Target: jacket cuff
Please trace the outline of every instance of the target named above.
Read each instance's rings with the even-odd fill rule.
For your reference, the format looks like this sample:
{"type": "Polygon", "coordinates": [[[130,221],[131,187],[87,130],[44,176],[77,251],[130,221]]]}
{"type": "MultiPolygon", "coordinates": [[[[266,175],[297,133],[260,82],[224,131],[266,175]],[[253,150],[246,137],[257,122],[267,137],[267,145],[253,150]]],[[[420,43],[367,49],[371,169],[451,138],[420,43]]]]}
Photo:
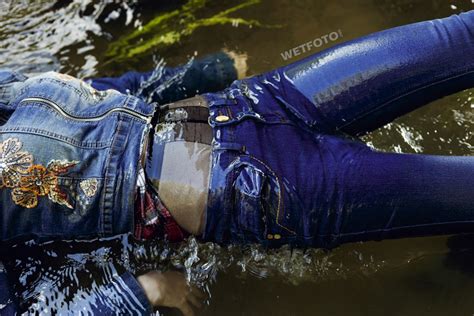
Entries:
{"type": "Polygon", "coordinates": [[[204,76],[204,81],[208,83],[212,88],[211,90],[217,91],[218,90],[223,89],[230,85],[233,81],[237,79],[238,75],[235,66],[234,61],[229,55],[224,52],[220,52],[208,56],[202,59],[197,61],[197,68],[202,69],[204,76]]]}
{"type": "Polygon", "coordinates": [[[120,275],[120,277],[135,296],[146,310],[143,311],[147,313],[152,314],[153,313],[153,309],[143,289],[134,276],[129,272],[125,272],[124,274],[120,275]]]}

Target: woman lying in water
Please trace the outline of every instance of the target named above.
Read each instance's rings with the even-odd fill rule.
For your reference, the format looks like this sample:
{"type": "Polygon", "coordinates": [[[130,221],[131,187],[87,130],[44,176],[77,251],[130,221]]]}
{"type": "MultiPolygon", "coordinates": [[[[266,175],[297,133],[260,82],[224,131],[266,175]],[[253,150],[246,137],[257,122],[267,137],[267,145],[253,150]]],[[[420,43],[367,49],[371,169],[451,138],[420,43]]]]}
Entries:
{"type": "MultiPolygon", "coordinates": [[[[1,216],[0,234],[4,248],[21,239],[83,239],[131,232],[140,239],[165,238],[175,242],[194,234],[202,240],[226,244],[258,243],[272,248],[284,245],[332,248],[348,242],[470,232],[474,232],[474,157],[435,156],[378,152],[354,138],[380,127],[398,117],[440,97],[474,86],[474,11],[447,18],[408,25],[373,34],[332,48],[285,67],[252,78],[235,81],[227,89],[164,105],[150,104],[126,93],[153,91],[158,85],[151,80],[149,86],[140,86],[151,74],[128,73],[121,77],[91,80],[91,86],[68,76],[50,73],[28,79],[23,75],[6,71],[1,73],[1,106],[4,122],[0,128],[1,216]]],[[[150,272],[135,279],[128,274],[118,278],[124,301],[136,313],[148,313],[154,305],[178,306],[185,314],[192,314],[191,306],[200,304],[198,296],[172,273],[150,272]]],[[[236,75],[229,57],[223,56],[224,62],[211,66],[219,79],[223,69],[236,75]]],[[[14,300],[8,300],[4,289],[4,307],[14,309],[14,300]]]]}

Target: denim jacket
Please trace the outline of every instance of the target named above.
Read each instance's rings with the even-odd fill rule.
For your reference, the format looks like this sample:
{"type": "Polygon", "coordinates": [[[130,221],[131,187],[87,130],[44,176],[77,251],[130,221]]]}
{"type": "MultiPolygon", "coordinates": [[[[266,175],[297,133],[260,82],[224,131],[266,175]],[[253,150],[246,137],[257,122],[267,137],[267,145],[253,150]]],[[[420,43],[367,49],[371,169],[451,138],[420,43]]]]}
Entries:
{"type": "MultiPolygon", "coordinates": [[[[129,72],[119,77],[99,78],[90,80],[90,84],[66,75],[49,73],[30,79],[14,71],[0,70],[0,189],[2,208],[0,214],[0,253],[7,251],[6,245],[24,239],[35,238],[41,241],[55,238],[72,239],[114,235],[131,232],[133,223],[133,206],[138,167],[145,148],[145,136],[149,129],[154,107],[133,96],[121,93],[137,94],[143,80],[149,80],[148,90],[141,91],[141,98],[160,102],[172,102],[184,97],[189,93],[218,91],[237,78],[232,60],[225,53],[217,53],[200,60],[196,60],[185,67],[165,68],[161,77],[150,81],[151,73],[129,72]],[[181,82],[170,84],[178,74],[182,75],[181,82]]],[[[103,315],[115,315],[117,306],[123,306],[122,310],[134,315],[151,314],[151,307],[136,279],[127,272],[113,278],[112,282],[103,288],[104,300],[96,303],[93,313],[103,315]]],[[[11,315],[18,313],[18,304],[9,286],[9,280],[0,258],[0,315],[11,315]]]]}
{"type": "MultiPolygon", "coordinates": [[[[98,91],[82,81],[66,75],[49,73],[29,79],[12,71],[0,71],[0,109],[3,123],[0,127],[0,191],[2,206],[0,221],[0,237],[2,242],[12,242],[31,237],[41,240],[56,238],[84,238],[111,235],[129,232],[133,224],[133,203],[139,164],[154,107],[135,97],[121,94],[114,90],[98,91]]],[[[117,284],[124,284],[133,291],[135,300],[124,300],[135,303],[133,309],[138,315],[149,309],[149,305],[140,287],[131,274],[117,276],[117,284]]],[[[0,291],[1,305],[14,311],[14,302],[9,300],[8,287],[0,291]]],[[[0,273],[0,282],[4,287],[7,282],[6,275],[0,273]]],[[[117,297],[123,297],[125,290],[117,297]]]]}
{"type": "Polygon", "coordinates": [[[49,73],[29,79],[11,72],[0,72],[0,80],[4,94],[4,100],[10,98],[9,102],[2,101],[0,110],[8,115],[8,119],[0,128],[0,193],[3,209],[0,225],[0,236],[2,241],[16,240],[18,236],[42,239],[63,238],[85,238],[131,232],[135,189],[139,163],[154,107],[135,97],[121,94],[114,90],[98,91],[82,81],[63,74],[49,73]]]}

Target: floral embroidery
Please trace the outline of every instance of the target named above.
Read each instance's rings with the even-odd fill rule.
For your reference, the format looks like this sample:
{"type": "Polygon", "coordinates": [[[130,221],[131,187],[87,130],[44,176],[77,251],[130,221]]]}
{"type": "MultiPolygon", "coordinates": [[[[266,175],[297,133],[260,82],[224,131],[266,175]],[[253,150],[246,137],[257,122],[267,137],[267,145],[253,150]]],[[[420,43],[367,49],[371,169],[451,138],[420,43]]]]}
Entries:
{"type": "Polygon", "coordinates": [[[73,207],[66,192],[64,192],[57,186],[51,190],[48,196],[50,200],[51,200],[55,203],[66,206],[67,207],[71,209],[73,209],[73,207]]]}
{"type": "Polygon", "coordinates": [[[20,151],[22,144],[17,138],[10,138],[0,144],[0,188],[6,187],[12,189],[11,195],[14,203],[26,208],[35,208],[38,204],[38,197],[47,196],[53,202],[67,207],[73,209],[67,193],[62,190],[58,185],[58,176],[68,171],[78,163],[78,161],[57,160],[53,160],[45,167],[41,165],[33,165],[33,156],[25,151],[20,151]]]}
{"type": "Polygon", "coordinates": [[[0,144],[0,188],[6,187],[8,188],[12,188],[16,187],[20,179],[21,174],[25,174],[27,170],[32,164],[33,159],[32,155],[24,151],[20,151],[22,145],[20,141],[16,138],[9,138],[0,144]]]}
{"type": "Polygon", "coordinates": [[[57,177],[51,172],[43,166],[39,165],[32,165],[27,171],[27,175],[21,176],[20,181],[20,189],[24,191],[29,191],[39,196],[43,196],[49,194],[49,192],[57,186],[57,177]]]}
{"type": "Polygon", "coordinates": [[[53,160],[49,162],[48,166],[48,170],[49,170],[55,174],[59,174],[64,173],[68,171],[78,163],[78,161],[57,160],[56,160],[53,160]]]}
{"type": "Polygon", "coordinates": [[[97,190],[98,186],[98,180],[93,178],[91,179],[87,179],[80,182],[80,186],[86,196],[89,197],[89,198],[94,196],[97,190]]]}
{"type": "Polygon", "coordinates": [[[37,206],[38,202],[37,196],[36,196],[34,192],[21,190],[21,188],[16,188],[12,190],[12,198],[15,204],[22,206],[26,208],[33,208],[37,206]]]}

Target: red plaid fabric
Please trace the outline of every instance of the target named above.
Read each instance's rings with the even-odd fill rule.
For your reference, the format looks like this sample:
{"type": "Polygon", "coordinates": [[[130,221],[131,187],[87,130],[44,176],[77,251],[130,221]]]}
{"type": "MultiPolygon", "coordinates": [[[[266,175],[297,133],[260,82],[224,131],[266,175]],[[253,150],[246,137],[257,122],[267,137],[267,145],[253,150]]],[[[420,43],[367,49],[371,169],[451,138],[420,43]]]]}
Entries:
{"type": "Polygon", "coordinates": [[[188,235],[178,224],[173,218],[170,212],[164,205],[155,192],[145,180],[143,171],[139,175],[137,196],[135,202],[135,223],[134,236],[139,239],[146,240],[158,238],[163,238],[171,242],[179,242],[184,240],[188,235]]]}

